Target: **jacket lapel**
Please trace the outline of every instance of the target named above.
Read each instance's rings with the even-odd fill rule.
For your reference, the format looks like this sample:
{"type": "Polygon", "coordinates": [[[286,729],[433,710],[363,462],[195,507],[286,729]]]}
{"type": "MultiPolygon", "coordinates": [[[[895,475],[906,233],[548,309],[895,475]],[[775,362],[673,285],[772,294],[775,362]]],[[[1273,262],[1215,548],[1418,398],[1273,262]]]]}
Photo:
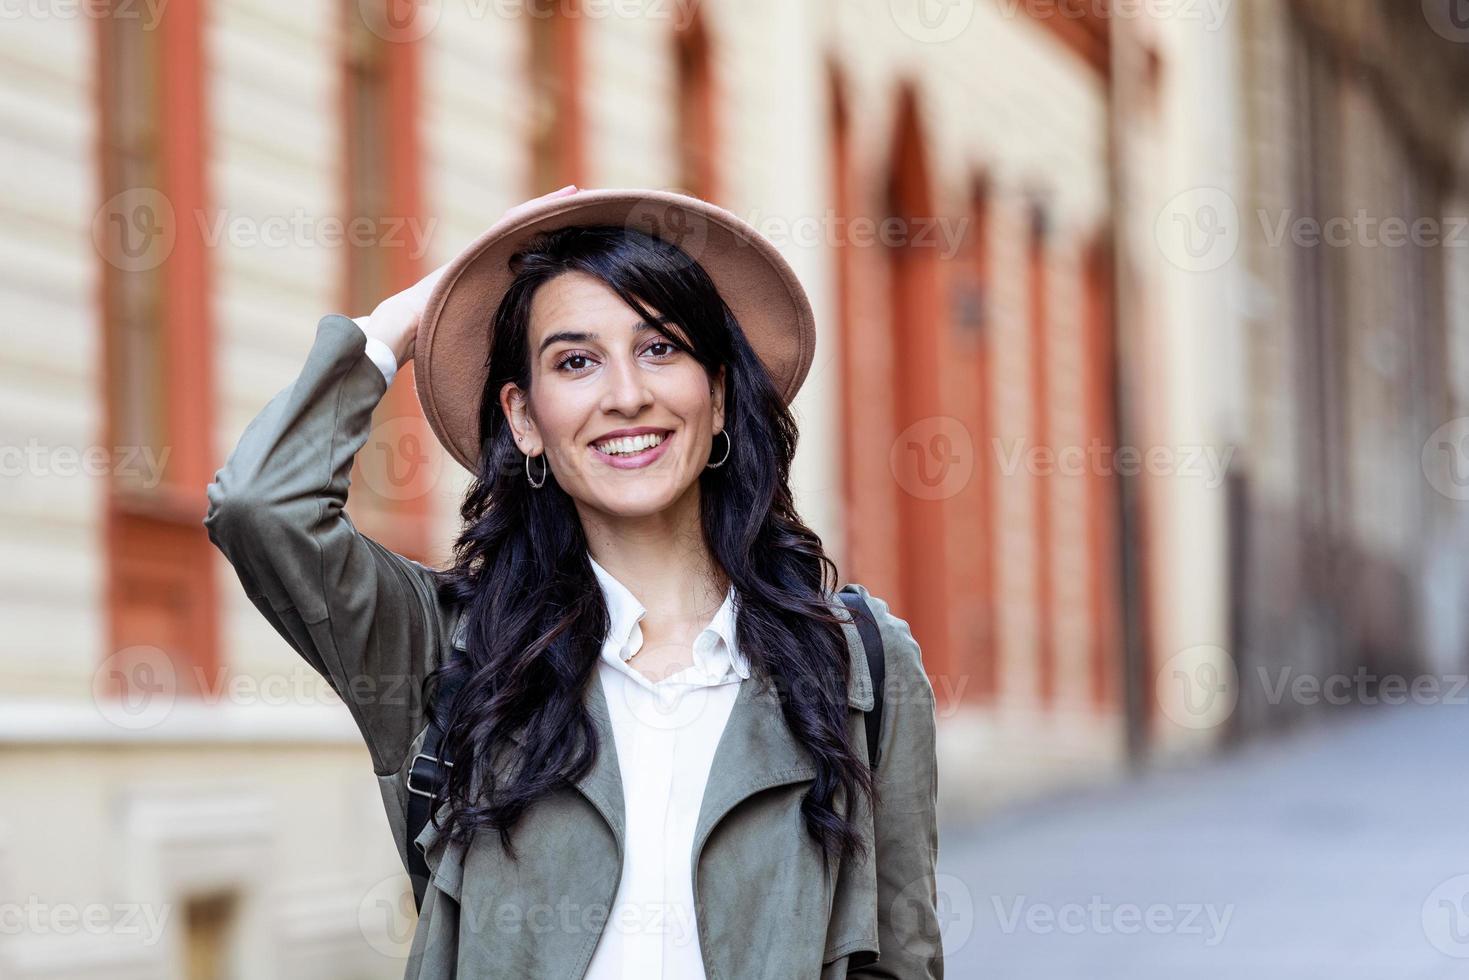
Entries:
{"type": "MultiPolygon", "coordinates": [[[[810,756],[789,729],[782,714],[778,692],[753,675],[741,681],[739,693],[715,751],[696,826],[692,858],[695,869],[704,843],[719,821],[748,796],[771,787],[813,778],[816,770],[810,756]]],[[[625,816],[623,790],[609,711],[600,679],[594,669],[583,699],[598,733],[599,748],[591,768],[573,784],[599,812],[613,832],[621,855],[625,847],[625,816]]],[[[872,709],[874,701],[869,670],[858,631],[840,601],[832,599],[844,621],[849,660],[848,706],[863,711],[872,709]]],[[[462,649],[464,624],[462,620],[453,632],[453,645],[462,649]]],[[[510,736],[519,745],[519,731],[510,736]]]]}
{"type": "MultiPolygon", "coordinates": [[[[600,679],[593,669],[583,700],[596,729],[599,747],[589,770],[573,784],[599,812],[612,830],[621,855],[625,847],[625,815],[622,785],[611,724],[610,713],[600,679]]],[[[461,608],[452,635],[452,646],[464,651],[466,623],[461,608]]],[[[519,746],[522,742],[522,732],[517,729],[508,737],[519,746]]]]}
{"type": "Polygon", "coordinates": [[[624,794],[606,697],[600,677],[594,667],[584,701],[595,724],[598,738],[598,748],[592,766],[574,784],[601,814],[612,830],[617,843],[619,855],[625,853],[625,825],[624,794]]]}
{"type": "MultiPolygon", "coordinates": [[[[741,691],[729,717],[713,759],[696,826],[691,865],[697,870],[702,847],[716,825],[744,799],[767,788],[812,779],[817,771],[810,755],[791,732],[781,709],[779,695],[773,685],[764,685],[753,675],[741,682],[741,691]]],[[[849,660],[848,707],[865,711],[873,708],[874,698],[866,659],[855,624],[844,622],[849,660]]]]}

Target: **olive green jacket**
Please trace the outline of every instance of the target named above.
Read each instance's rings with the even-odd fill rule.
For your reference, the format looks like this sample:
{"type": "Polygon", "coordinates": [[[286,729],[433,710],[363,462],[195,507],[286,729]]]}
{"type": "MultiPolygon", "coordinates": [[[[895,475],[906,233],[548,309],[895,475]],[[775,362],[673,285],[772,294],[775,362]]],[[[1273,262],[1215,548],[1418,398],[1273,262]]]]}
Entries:
{"type": "MultiPolygon", "coordinates": [[[[709,980],[835,980],[842,977],[941,978],[943,970],[934,874],[937,850],[934,698],[910,626],[862,588],[878,620],[887,658],[876,815],[859,799],[853,815],[870,845],[875,832],[875,858],[846,862],[828,876],[800,815],[800,801],[816,774],[811,758],[788,730],[772,687],[746,678],[717,747],[697,823],[692,859],[697,931],[709,980]]],[[[406,773],[427,729],[420,682],[460,640],[459,610],[440,604],[427,567],[392,552],[358,531],[344,512],[352,460],[368,439],[373,410],[386,391],[384,376],[365,354],[365,335],[349,318],[333,314],[322,318],[305,364],[294,382],[274,396],[249,426],[208,488],[208,536],[233,565],[249,598],[277,631],[341,695],[366,741],[400,855],[406,853],[406,773]]],[[[537,802],[517,829],[518,864],[506,858],[493,834],[466,847],[443,840],[432,822],[411,844],[422,848],[432,873],[409,956],[407,978],[581,979],[611,909],[620,877],[624,832],[623,792],[603,687],[590,682],[585,701],[599,731],[599,753],[587,776],[537,802]]],[[[845,623],[851,658],[849,725],[858,757],[867,756],[863,712],[874,704],[871,682],[856,627],[845,623]]]]}

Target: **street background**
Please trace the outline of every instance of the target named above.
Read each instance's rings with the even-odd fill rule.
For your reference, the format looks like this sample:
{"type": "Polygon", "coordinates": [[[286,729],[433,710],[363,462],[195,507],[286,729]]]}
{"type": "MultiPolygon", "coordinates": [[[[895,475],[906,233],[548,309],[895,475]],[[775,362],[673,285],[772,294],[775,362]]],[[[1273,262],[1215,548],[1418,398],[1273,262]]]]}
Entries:
{"type": "MultiPolygon", "coordinates": [[[[401,976],[415,917],[368,758],[346,709],[259,615],[204,532],[205,487],[252,416],[297,373],[323,314],[358,315],[451,257],[513,204],[564,185],[678,188],[728,207],[778,244],[808,289],[819,320],[816,359],[798,400],[797,505],[842,567],[911,623],[938,701],[943,936],[951,977],[1445,977],[1469,970],[1469,869],[1461,759],[1469,666],[1469,11],[1465,0],[90,0],[18,0],[0,5],[0,615],[0,978],[391,978],[401,976]]],[[[359,528],[402,555],[443,563],[467,480],[422,422],[409,364],[396,376],[354,472],[349,511],[359,528]]]]}

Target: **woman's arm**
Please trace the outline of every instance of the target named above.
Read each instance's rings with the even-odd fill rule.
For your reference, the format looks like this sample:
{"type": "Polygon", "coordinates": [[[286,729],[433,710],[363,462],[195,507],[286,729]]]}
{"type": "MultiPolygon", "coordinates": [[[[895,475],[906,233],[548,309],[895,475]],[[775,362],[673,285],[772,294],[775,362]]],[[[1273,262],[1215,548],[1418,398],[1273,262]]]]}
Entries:
{"type": "MultiPolygon", "coordinates": [[[[373,411],[399,367],[413,357],[419,322],[447,264],[379,303],[370,316],[356,319],[334,314],[322,318],[301,375],[273,398],[245,430],[237,446],[208,487],[209,508],[203,522],[211,540],[233,564],[247,595],[281,636],[328,681],[348,705],[368,745],[377,775],[400,772],[409,747],[427,722],[421,686],[448,646],[447,612],[440,607],[431,570],[395,553],[358,531],[344,511],[352,461],[369,437],[373,411]]],[[[574,184],[510,209],[501,221],[543,199],[576,193],[574,184]]]]}
{"type": "Polygon", "coordinates": [[[881,755],[876,772],[880,797],[874,815],[879,957],[875,963],[853,968],[848,974],[849,980],[942,980],[944,963],[939,927],[936,864],[938,848],[936,730],[935,697],[923,667],[920,648],[907,622],[891,613],[887,602],[858,586],[878,622],[886,657],[881,755]]]}
{"type": "Polygon", "coordinates": [[[207,489],[209,504],[203,523],[211,540],[231,562],[247,595],[278,633],[343,697],[364,737],[379,776],[398,771],[411,742],[426,722],[420,695],[422,679],[437,666],[447,638],[429,568],[389,550],[357,530],[344,510],[352,461],[369,437],[373,411],[388,387],[384,373],[366,354],[367,336],[351,318],[333,314],[320,319],[312,348],[297,379],[274,396],[247,428],[207,489]]]}

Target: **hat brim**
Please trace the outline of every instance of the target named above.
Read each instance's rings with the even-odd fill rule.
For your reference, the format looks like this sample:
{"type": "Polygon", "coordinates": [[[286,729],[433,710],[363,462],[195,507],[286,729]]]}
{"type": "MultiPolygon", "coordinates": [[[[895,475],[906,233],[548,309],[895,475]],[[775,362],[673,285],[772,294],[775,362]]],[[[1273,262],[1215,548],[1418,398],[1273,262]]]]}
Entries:
{"type": "Polygon", "coordinates": [[[479,459],[478,407],[487,377],[494,314],[513,279],[508,259],[535,234],[573,225],[613,225],[637,229],[676,244],[705,269],[786,403],[790,403],[806,378],[814,355],[815,323],[810,302],[793,270],[770,241],[739,217],[702,199],[668,191],[616,188],[583,190],[517,212],[488,229],[449,264],[429,298],[414,344],[415,388],[426,419],[439,441],[462,466],[477,475],[479,459]]]}

